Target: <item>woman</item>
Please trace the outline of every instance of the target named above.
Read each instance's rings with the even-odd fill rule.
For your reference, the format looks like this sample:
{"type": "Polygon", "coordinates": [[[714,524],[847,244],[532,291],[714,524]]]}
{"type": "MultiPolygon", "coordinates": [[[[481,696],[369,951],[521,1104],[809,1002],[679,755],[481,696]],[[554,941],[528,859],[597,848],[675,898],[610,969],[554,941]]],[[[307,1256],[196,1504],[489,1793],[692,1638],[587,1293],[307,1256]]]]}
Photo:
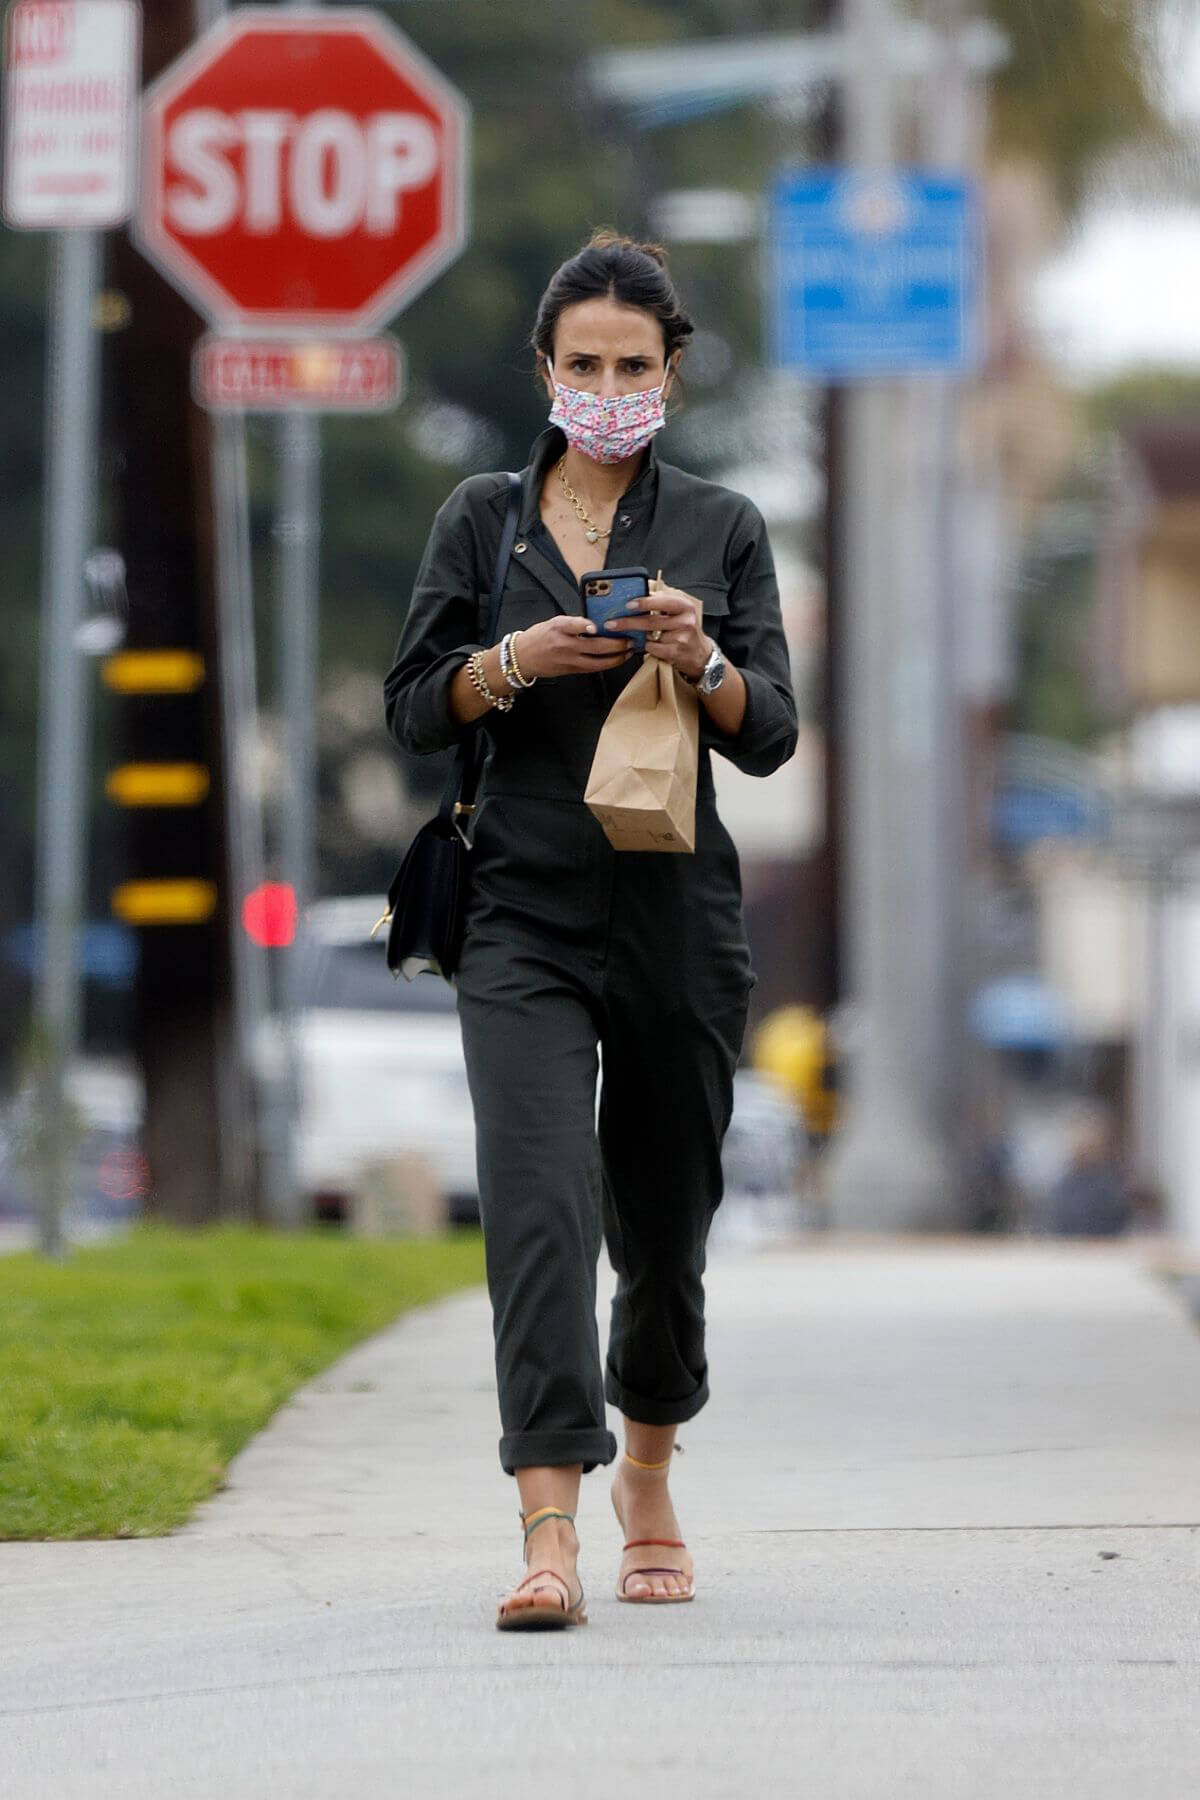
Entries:
{"type": "Polygon", "coordinates": [[[793,754],[798,732],[771,554],[761,517],[747,499],[656,459],[653,443],[691,330],[658,249],[603,232],[557,270],[541,301],[532,340],[551,415],[523,473],[518,532],[506,579],[496,648],[478,643],[507,498],[504,474],[472,476],[438,511],[385,692],[389,729],[406,751],[439,752],[476,727],[489,732],[492,753],[474,826],[471,891],[456,990],[476,1122],[481,1213],[494,1322],[503,1468],[518,1479],[529,1572],[499,1606],[501,1629],[585,1622],[573,1518],[582,1474],[617,1457],[604,1400],[622,1411],[625,1449],[611,1494],[626,1541],[617,1597],[648,1604],[691,1600],[694,1574],[667,1488],[675,1430],[707,1401],[702,1277],[707,1230],[721,1195],[721,1153],[753,976],[744,936],[737,853],[716,812],[709,752],[715,748],[749,774],[766,776],[793,754]],[[664,580],[624,632],[646,631],[645,654],[663,660],[700,693],[701,742],[694,855],[615,852],[582,799],[598,733],[614,700],[641,660],[633,646],[597,633],[583,613],[578,578],[601,566],[644,566],[664,580]],[[602,1233],[618,1280],[603,1371],[595,1319],[596,1271],[602,1233]],[[604,1062],[598,1124],[595,1107],[599,1046],[604,1062]]]}

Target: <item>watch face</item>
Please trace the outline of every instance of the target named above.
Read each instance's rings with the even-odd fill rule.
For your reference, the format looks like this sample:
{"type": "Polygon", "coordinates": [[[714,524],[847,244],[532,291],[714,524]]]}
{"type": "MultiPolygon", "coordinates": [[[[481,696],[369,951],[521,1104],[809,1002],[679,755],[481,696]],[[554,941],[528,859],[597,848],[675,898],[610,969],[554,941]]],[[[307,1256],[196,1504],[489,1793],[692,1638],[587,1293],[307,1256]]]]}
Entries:
{"type": "Polygon", "coordinates": [[[698,684],[701,692],[705,694],[712,693],[722,682],[725,671],[725,660],[719,649],[714,650],[698,684]]]}

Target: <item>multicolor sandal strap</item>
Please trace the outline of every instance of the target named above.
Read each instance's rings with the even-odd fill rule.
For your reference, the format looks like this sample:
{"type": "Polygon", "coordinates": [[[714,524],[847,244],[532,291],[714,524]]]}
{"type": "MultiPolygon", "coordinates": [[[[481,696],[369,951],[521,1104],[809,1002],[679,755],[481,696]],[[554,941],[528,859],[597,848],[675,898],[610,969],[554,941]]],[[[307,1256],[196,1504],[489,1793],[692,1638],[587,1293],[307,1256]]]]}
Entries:
{"type": "Polygon", "coordinates": [[[564,1612],[575,1612],[582,1606],[585,1597],[582,1583],[579,1584],[579,1593],[575,1600],[571,1599],[569,1584],[563,1576],[553,1569],[545,1568],[529,1572],[516,1586],[511,1592],[514,1596],[529,1588],[529,1583],[538,1582],[529,1592],[536,1593],[540,1588],[547,1589],[551,1581],[558,1586],[550,1590],[558,1594],[560,1588],[564,1612]],[[541,1578],[549,1577],[549,1582],[541,1578]]]}
{"type": "MultiPolygon", "coordinates": [[[[512,1592],[519,1593],[530,1587],[531,1583],[538,1582],[543,1589],[549,1587],[549,1582],[557,1583],[556,1593],[561,1587],[564,1609],[569,1610],[571,1603],[569,1585],[563,1576],[556,1571],[546,1568],[532,1571],[517,1584],[512,1592]],[[548,1577],[549,1581],[542,1579],[548,1577]]],[[[534,1586],[531,1591],[535,1593],[539,1589],[534,1586]]]]}
{"type": "Polygon", "coordinates": [[[540,1524],[551,1518],[561,1518],[574,1524],[575,1515],[552,1506],[536,1509],[528,1514],[519,1514],[524,1527],[524,1538],[526,1542],[530,1534],[540,1524]]]}

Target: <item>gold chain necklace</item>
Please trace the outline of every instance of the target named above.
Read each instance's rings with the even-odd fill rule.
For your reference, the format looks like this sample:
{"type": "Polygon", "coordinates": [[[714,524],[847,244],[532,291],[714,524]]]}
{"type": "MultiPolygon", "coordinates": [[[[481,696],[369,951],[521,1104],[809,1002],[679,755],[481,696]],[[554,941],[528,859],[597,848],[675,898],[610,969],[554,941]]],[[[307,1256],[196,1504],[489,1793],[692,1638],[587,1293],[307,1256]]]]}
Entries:
{"type": "Polygon", "coordinates": [[[580,522],[584,525],[586,538],[590,544],[611,536],[612,528],[602,529],[595,524],[588,514],[579,498],[567,481],[565,474],[565,453],[556,466],[559,480],[565,496],[573,507],[580,522]]]}

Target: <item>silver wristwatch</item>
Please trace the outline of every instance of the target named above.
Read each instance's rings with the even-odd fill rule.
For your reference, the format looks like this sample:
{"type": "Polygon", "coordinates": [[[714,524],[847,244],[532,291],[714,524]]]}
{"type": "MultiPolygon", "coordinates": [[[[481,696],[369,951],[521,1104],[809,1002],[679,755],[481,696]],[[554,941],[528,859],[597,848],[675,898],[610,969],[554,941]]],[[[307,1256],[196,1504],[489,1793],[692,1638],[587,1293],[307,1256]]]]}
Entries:
{"type": "Polygon", "coordinates": [[[726,664],[723,654],[715,642],[704,668],[698,677],[683,677],[703,696],[711,695],[721,684],[725,676],[726,664]]]}

